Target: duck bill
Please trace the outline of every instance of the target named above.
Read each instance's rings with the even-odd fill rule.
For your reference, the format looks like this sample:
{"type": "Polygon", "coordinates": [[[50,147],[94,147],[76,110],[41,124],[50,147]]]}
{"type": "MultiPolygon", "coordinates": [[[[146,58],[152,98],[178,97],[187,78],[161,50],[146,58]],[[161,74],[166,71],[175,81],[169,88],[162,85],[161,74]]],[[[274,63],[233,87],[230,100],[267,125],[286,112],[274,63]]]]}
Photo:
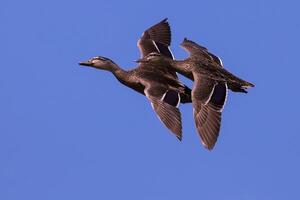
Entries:
{"type": "Polygon", "coordinates": [[[89,61],[82,61],[84,62],[80,62],[79,65],[84,66],[91,66],[92,63],[89,61]]]}

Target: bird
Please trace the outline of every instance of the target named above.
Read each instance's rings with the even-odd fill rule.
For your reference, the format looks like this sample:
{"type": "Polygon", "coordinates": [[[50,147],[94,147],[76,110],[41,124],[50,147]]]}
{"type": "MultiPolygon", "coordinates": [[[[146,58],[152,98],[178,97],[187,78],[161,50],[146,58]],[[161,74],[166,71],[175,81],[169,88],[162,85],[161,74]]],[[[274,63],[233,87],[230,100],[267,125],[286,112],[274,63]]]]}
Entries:
{"type": "Polygon", "coordinates": [[[254,87],[254,84],[253,84],[235,76],[224,68],[221,59],[208,51],[208,49],[186,38],[185,37],[180,46],[186,50],[189,54],[189,57],[183,60],[172,60],[158,52],[153,52],[138,60],[139,63],[151,63],[154,65],[163,65],[167,68],[172,69],[193,81],[192,95],[193,113],[197,131],[200,136],[203,146],[209,150],[213,149],[217,141],[220,131],[222,112],[227,98],[228,90],[229,89],[235,92],[247,93],[246,89],[250,87],[254,87]]]}
{"type": "MultiPolygon", "coordinates": [[[[161,65],[154,65],[151,63],[139,63],[136,68],[129,70],[125,70],[119,67],[115,62],[108,58],[101,56],[97,56],[86,61],[80,62],[79,65],[92,67],[97,69],[110,71],[121,83],[130,88],[147,97],[161,122],[181,141],[182,137],[182,131],[181,114],[178,107],[180,103],[191,103],[191,89],[179,81],[179,80],[175,71],[169,68],[167,68],[161,65]]],[[[171,33],[170,26],[166,18],[144,31],[140,39],[138,40],[137,45],[141,54],[141,59],[152,52],[160,53],[170,59],[173,59],[174,57],[169,47],[171,42],[171,33]]]]}

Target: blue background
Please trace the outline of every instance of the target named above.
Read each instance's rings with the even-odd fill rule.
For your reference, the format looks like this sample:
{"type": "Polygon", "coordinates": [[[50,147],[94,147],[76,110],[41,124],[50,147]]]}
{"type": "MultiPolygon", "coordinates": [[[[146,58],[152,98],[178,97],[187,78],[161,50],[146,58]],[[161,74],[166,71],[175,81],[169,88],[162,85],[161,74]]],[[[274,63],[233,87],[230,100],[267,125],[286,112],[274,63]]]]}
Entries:
{"type": "MultiPolygon", "coordinates": [[[[28,199],[32,200],[49,199],[131,199],[152,200],[207,199],[244,200],[261,199],[265,200],[300,199],[299,188],[300,173],[299,86],[299,66],[300,4],[296,1],[263,0],[241,1],[236,0],[222,1],[146,1],[62,1],[56,0],[46,1],[30,0],[26,1],[0,0],[0,58],[0,199],[7,200],[28,199]],[[224,112],[220,136],[215,149],[210,152],[204,149],[195,130],[191,105],[182,105],[184,139],[181,144],[158,120],[146,98],[122,85],[108,72],[78,66],[78,62],[99,55],[109,57],[125,69],[130,69],[136,65],[132,61],[140,57],[136,43],[142,32],[165,17],[169,18],[172,29],[172,49],[176,58],[181,59],[188,55],[178,46],[185,36],[207,47],[212,52],[221,57],[226,68],[232,72],[256,85],[247,95],[230,92],[224,112]]],[[[189,80],[183,79],[189,86],[193,85],[189,80]]]]}

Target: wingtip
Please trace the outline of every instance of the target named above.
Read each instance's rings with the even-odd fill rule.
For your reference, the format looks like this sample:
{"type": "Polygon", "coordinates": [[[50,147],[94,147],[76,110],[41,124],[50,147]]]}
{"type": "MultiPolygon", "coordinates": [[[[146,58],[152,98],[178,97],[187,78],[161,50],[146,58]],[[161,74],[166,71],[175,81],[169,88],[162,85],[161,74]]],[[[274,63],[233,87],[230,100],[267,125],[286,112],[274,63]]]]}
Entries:
{"type": "Polygon", "coordinates": [[[180,45],[183,46],[185,45],[185,43],[189,42],[189,39],[186,37],[184,37],[184,38],[180,45]]]}
{"type": "Polygon", "coordinates": [[[212,151],[214,147],[214,146],[215,145],[211,146],[206,147],[206,148],[208,151],[212,151]]]}
{"type": "Polygon", "coordinates": [[[176,136],[179,141],[181,142],[182,140],[182,136],[176,136]]]}
{"type": "Polygon", "coordinates": [[[168,18],[165,18],[160,22],[165,24],[169,27],[170,31],[171,33],[170,23],[169,25],[168,18]]]}
{"type": "Polygon", "coordinates": [[[215,145],[216,144],[209,145],[205,143],[201,140],[202,145],[206,148],[205,149],[209,150],[207,151],[212,151],[215,145]]]}
{"type": "Polygon", "coordinates": [[[256,86],[252,83],[246,81],[246,83],[244,87],[246,88],[244,89],[247,89],[251,87],[255,87],[256,86]]]}
{"type": "Polygon", "coordinates": [[[211,146],[204,145],[205,149],[209,150],[207,151],[212,151],[214,147],[214,146],[215,145],[211,146]]]}

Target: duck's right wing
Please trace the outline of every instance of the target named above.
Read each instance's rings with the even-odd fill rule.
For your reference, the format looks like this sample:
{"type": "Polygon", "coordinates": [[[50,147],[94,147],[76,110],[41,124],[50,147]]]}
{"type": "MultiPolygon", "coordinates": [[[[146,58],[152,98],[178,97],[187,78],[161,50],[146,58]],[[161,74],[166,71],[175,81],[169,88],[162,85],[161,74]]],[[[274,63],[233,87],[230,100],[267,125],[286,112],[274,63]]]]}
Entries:
{"type": "Polygon", "coordinates": [[[149,83],[145,88],[144,92],[150,101],[153,108],[161,122],[173,133],[174,133],[179,140],[183,139],[182,138],[182,133],[181,114],[179,108],[178,110],[178,106],[180,102],[180,96],[178,92],[174,90],[169,90],[167,89],[163,86],[157,84],[153,84],[149,83]]]}
{"type": "Polygon", "coordinates": [[[169,47],[171,42],[171,32],[169,24],[167,21],[167,18],[149,28],[145,31],[144,32],[141,37],[138,41],[137,46],[139,47],[141,54],[141,58],[142,58],[152,52],[157,52],[163,54],[163,55],[173,59],[173,55],[169,47]]]}
{"type": "Polygon", "coordinates": [[[220,128],[221,122],[221,116],[222,112],[227,96],[227,85],[225,84],[218,83],[210,79],[203,77],[195,79],[194,86],[192,93],[192,98],[194,110],[194,118],[197,130],[200,136],[202,144],[208,149],[211,150],[214,146],[216,142],[219,135],[220,128]]]}

